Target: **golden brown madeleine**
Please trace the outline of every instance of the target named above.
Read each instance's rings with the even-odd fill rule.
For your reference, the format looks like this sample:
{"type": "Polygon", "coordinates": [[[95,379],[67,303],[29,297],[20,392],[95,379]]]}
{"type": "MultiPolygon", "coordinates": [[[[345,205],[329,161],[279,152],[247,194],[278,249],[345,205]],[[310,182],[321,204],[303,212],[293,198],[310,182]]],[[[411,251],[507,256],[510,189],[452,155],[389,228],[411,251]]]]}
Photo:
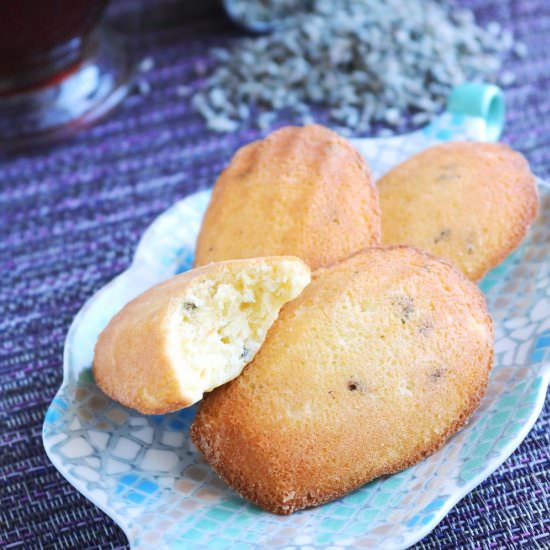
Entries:
{"type": "Polygon", "coordinates": [[[111,321],[99,337],[95,351],[93,370],[96,382],[109,396],[127,406],[145,413],[159,414],[173,411],[192,404],[201,399],[204,393],[234,378],[253,357],[261,345],[268,329],[275,320],[282,305],[297,296],[310,281],[310,270],[303,261],[293,257],[269,257],[247,260],[235,260],[213,264],[178,275],[148,290],[126,305],[111,321]]]}
{"type": "Polygon", "coordinates": [[[503,144],[456,142],[432,147],[408,159],[381,178],[378,183],[382,213],[382,244],[406,244],[415,246],[450,260],[472,280],[478,280],[499,263],[520,243],[537,214],[538,202],[535,179],[524,157],[503,144]]]}
{"type": "Polygon", "coordinates": [[[312,269],[339,261],[360,249],[380,242],[380,212],[377,193],[369,170],[362,156],[344,139],[326,128],[315,124],[303,127],[287,127],[274,132],[266,138],[241,148],[220,176],[214,187],[211,200],[203,221],[196,249],[195,265],[202,265],[214,261],[270,255],[293,255],[302,258],[312,269]]]}
{"type": "Polygon", "coordinates": [[[434,452],[467,421],[484,394],[493,358],[493,328],[483,297],[478,288],[450,264],[410,247],[370,248],[341,263],[314,273],[312,282],[297,299],[286,305],[269,331],[261,350],[238,378],[205,396],[191,430],[192,440],[218,474],[241,495],[269,511],[284,514],[332,500],[377,477],[404,469],[434,452]]]}

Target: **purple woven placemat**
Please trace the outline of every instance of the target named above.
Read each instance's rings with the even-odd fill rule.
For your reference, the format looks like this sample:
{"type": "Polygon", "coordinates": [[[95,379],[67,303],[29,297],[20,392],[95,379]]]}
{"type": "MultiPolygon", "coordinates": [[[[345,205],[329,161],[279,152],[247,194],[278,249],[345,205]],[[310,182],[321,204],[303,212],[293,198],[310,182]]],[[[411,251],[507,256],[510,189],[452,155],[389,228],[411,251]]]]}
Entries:
{"type": "MultiPolygon", "coordinates": [[[[152,56],[156,66],[139,77],[149,84],[128,98],[120,109],[105,121],[57,147],[0,160],[0,548],[115,548],[127,546],[123,533],[112,521],[75,491],[50,464],[42,447],[40,433],[45,410],[61,381],[63,343],[70,322],[85,300],[128,265],[141,233],[158,214],[185,195],[212,184],[236,147],[258,135],[257,130],[245,129],[235,134],[221,136],[206,131],[200,118],[193,113],[187,100],[178,96],[178,85],[197,85],[192,65],[205,58],[208,45],[222,44],[237,33],[220,16],[204,20],[191,19],[182,12],[185,1],[137,2],[118,0],[110,11],[115,25],[129,34],[132,47],[138,56],[152,56]]],[[[458,504],[431,535],[418,544],[417,548],[475,548],[550,547],[550,489],[549,430],[550,408],[548,401],[543,414],[523,444],[490,478],[458,504]]],[[[530,46],[529,59],[512,62],[509,67],[517,76],[517,84],[506,91],[509,111],[505,140],[527,155],[536,174],[550,179],[550,59],[550,2],[546,0],[467,0],[482,22],[497,20],[530,46]]]]}

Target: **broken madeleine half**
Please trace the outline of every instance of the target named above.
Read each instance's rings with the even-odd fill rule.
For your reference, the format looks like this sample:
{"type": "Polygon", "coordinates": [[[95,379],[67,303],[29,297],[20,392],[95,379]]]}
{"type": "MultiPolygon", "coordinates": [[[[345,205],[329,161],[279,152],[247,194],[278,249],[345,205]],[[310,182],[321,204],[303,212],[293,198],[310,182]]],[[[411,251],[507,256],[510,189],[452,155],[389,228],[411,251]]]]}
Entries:
{"type": "Polygon", "coordinates": [[[93,369],[96,382],[107,395],[124,405],[144,413],[161,414],[177,410],[195,403],[207,392],[235,378],[254,357],[283,305],[298,296],[310,280],[310,270],[304,262],[295,257],[281,256],[219,262],[185,272],[151,288],[127,304],[110,322],[100,335],[95,350],[93,369]]]}

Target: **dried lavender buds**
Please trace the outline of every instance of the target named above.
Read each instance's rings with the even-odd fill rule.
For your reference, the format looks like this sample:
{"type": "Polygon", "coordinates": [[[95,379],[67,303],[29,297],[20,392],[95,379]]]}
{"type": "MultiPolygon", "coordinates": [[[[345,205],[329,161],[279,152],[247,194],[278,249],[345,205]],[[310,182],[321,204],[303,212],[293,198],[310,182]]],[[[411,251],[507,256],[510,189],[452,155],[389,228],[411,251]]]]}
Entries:
{"type": "MultiPolygon", "coordinates": [[[[381,123],[387,128],[398,128],[405,113],[411,114],[413,124],[422,124],[442,108],[451,87],[466,80],[494,81],[501,67],[503,56],[513,51],[516,55],[525,55],[523,44],[515,44],[512,34],[493,22],[486,30],[476,25],[471,11],[453,9],[448,2],[431,0],[386,0],[310,0],[310,12],[288,15],[272,35],[238,40],[230,49],[216,48],[211,52],[215,65],[207,76],[205,85],[193,98],[193,105],[202,115],[211,129],[228,133],[251,120],[262,129],[270,126],[279,112],[286,110],[302,123],[314,122],[318,107],[327,112],[335,128],[357,134],[370,133],[373,124],[381,123]]],[[[265,0],[240,0],[237,4],[266,4],[265,0]]],[[[514,76],[504,72],[508,85],[514,76]]],[[[209,69],[203,65],[197,69],[203,73],[209,69]]]]}
{"type": "Polygon", "coordinates": [[[258,22],[266,23],[270,24],[275,21],[278,21],[291,15],[311,10],[315,0],[225,0],[226,11],[236,20],[240,22],[243,26],[255,29],[258,22]]]}

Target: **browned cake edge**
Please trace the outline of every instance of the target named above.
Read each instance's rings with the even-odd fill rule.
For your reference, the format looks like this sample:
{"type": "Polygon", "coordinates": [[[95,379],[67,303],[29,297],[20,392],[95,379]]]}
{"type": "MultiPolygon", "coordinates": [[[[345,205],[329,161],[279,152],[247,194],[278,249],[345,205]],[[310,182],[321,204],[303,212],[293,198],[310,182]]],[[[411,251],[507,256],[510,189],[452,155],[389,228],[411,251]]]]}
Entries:
{"type": "Polygon", "coordinates": [[[516,188],[524,194],[525,205],[520,214],[514,221],[513,227],[502,247],[499,253],[495,253],[491,260],[491,264],[484,269],[481,268],[472,274],[472,280],[477,281],[481,280],[489,271],[497,266],[507,258],[520,244],[527,234],[530,226],[537,216],[539,211],[539,200],[535,175],[531,171],[528,163],[523,155],[505,144],[498,144],[501,149],[510,157],[511,163],[516,165],[521,174],[521,180],[516,180],[516,188]]]}

